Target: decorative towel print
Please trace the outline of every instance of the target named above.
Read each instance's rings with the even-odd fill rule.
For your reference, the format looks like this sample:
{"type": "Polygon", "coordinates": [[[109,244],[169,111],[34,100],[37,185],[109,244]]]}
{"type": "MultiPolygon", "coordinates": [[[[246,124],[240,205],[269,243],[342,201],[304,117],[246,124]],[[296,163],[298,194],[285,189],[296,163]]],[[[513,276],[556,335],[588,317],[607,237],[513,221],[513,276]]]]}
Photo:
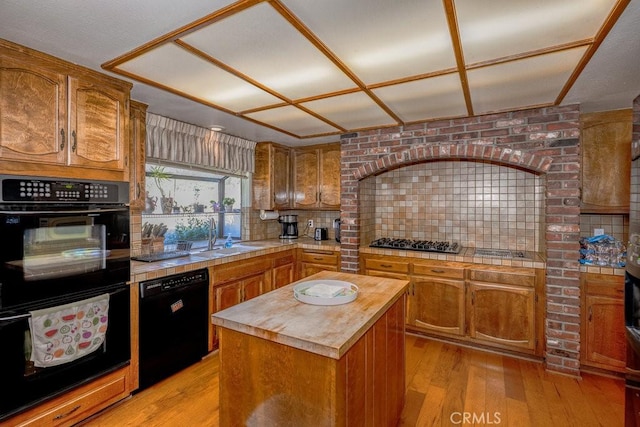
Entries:
{"type": "Polygon", "coordinates": [[[36,367],[48,367],[55,366],[70,362],[86,355],[98,349],[104,341],[108,325],[109,293],[99,296],[51,308],[31,311],[31,317],[29,321],[32,343],[31,359],[36,367]]]}

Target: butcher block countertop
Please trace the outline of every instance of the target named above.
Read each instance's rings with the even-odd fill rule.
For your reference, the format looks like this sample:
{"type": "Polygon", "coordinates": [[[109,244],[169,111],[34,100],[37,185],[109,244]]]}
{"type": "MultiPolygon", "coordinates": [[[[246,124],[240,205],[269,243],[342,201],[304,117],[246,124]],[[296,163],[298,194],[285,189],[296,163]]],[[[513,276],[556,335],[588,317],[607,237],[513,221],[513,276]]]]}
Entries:
{"type": "Polygon", "coordinates": [[[403,294],[408,286],[409,281],[337,272],[323,271],[250,300],[213,314],[212,321],[215,325],[331,358],[339,360],[403,294]],[[354,283],[359,287],[359,294],[355,300],[346,304],[330,306],[313,305],[300,302],[293,297],[293,286],[304,281],[317,279],[338,280],[354,283]]]}

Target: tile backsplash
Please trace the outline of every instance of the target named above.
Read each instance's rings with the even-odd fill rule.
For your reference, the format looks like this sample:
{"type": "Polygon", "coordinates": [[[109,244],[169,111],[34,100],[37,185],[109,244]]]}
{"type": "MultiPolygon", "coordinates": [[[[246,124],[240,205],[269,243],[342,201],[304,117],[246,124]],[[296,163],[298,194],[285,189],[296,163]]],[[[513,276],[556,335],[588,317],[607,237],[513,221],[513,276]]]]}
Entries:
{"type": "Polygon", "coordinates": [[[530,172],[486,162],[454,160],[423,163],[397,169],[363,180],[360,186],[360,208],[363,243],[379,237],[425,239],[457,241],[464,247],[541,251],[544,238],[544,217],[545,179],[530,172]]]}
{"type": "Polygon", "coordinates": [[[580,217],[580,223],[581,237],[588,237],[594,235],[594,229],[603,229],[605,234],[609,235],[626,244],[628,239],[629,219],[629,215],[616,215],[582,214],[580,217]]]}

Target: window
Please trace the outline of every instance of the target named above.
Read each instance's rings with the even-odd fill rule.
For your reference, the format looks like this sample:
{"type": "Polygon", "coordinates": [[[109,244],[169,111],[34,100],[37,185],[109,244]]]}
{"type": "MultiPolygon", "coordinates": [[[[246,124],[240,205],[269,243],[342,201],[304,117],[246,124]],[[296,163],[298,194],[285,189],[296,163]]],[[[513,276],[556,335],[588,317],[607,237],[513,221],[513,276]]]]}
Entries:
{"type": "Polygon", "coordinates": [[[143,238],[145,238],[145,224],[150,225],[146,229],[164,230],[164,251],[207,247],[209,243],[209,233],[219,239],[230,235],[234,239],[241,239],[242,220],[241,207],[243,182],[246,178],[200,168],[164,163],[146,162],[146,208],[143,213],[143,238]]]}

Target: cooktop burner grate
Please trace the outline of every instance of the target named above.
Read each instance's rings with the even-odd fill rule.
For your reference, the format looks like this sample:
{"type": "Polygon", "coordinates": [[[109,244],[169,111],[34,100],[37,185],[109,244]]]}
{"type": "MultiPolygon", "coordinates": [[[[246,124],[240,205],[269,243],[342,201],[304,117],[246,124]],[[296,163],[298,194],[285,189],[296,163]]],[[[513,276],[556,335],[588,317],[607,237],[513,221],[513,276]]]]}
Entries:
{"type": "Polygon", "coordinates": [[[413,250],[417,251],[447,253],[454,254],[458,254],[462,248],[457,242],[442,241],[424,240],[401,239],[383,238],[372,241],[369,247],[396,249],[413,250]]]}

